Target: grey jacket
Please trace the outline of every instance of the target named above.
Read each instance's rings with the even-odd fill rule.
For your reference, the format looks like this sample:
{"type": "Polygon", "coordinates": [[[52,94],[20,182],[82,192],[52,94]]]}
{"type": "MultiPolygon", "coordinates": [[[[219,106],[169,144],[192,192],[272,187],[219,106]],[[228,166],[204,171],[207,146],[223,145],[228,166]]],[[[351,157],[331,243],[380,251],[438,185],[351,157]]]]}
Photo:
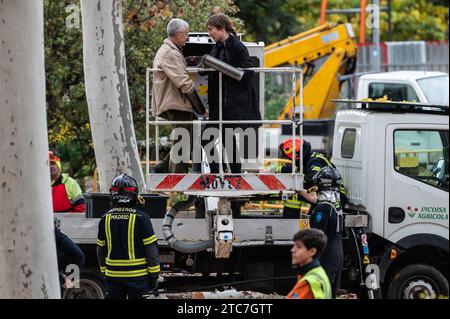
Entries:
{"type": "Polygon", "coordinates": [[[183,54],[177,46],[169,39],[165,39],[162,45],[158,51],[154,59],[153,68],[161,69],[162,71],[154,72],[153,81],[151,109],[153,116],[158,116],[162,113],[168,110],[177,110],[189,112],[193,112],[192,106],[185,94],[193,92],[194,88],[194,81],[190,78],[186,68],[186,63],[183,54]]]}

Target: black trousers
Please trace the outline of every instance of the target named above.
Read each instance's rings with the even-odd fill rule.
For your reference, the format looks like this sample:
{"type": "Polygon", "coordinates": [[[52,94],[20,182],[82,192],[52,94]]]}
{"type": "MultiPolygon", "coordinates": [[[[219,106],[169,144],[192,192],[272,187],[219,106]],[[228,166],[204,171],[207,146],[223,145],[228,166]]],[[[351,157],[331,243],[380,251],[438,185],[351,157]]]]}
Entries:
{"type": "Polygon", "coordinates": [[[332,290],[333,299],[335,299],[341,284],[341,278],[343,266],[343,261],[344,257],[342,240],[342,236],[339,232],[334,238],[329,238],[328,237],[329,241],[325,250],[320,258],[320,262],[322,266],[327,274],[329,278],[332,290]]]}
{"type": "Polygon", "coordinates": [[[149,293],[150,287],[149,280],[145,279],[134,279],[136,280],[118,281],[105,280],[106,290],[106,294],[105,299],[126,299],[128,296],[128,299],[145,299],[144,295],[149,293]]]}

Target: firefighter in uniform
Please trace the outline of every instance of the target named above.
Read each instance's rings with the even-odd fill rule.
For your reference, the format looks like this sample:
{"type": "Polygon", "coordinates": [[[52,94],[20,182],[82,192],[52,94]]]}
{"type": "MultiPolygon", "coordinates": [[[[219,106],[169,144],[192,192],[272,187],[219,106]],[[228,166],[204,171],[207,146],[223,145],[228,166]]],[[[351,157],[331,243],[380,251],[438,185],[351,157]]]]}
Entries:
{"type": "MultiPolygon", "coordinates": [[[[309,160],[311,153],[311,146],[309,142],[297,138],[294,145],[292,138],[289,138],[282,143],[279,147],[280,158],[291,160],[292,162],[294,150],[295,147],[296,170],[299,171],[300,165],[300,146],[303,150],[303,165],[306,166],[306,164],[309,160]]],[[[299,194],[300,193],[296,193],[291,196],[284,202],[283,213],[283,218],[299,218],[302,206],[304,201],[299,194]]],[[[292,164],[282,164],[277,166],[276,173],[292,173],[292,164]]]]}
{"type": "Polygon", "coordinates": [[[342,233],[344,229],[343,212],[340,208],[340,187],[342,180],[340,173],[334,167],[326,166],[321,169],[313,176],[312,180],[318,191],[309,193],[305,190],[301,190],[301,195],[309,201],[316,204],[312,210],[310,216],[310,227],[322,230],[326,235],[328,239],[328,243],[326,248],[320,258],[320,262],[327,274],[330,280],[332,288],[333,298],[335,298],[340,285],[340,281],[344,258],[342,240],[342,233]]]}
{"type": "MultiPolygon", "coordinates": [[[[304,182],[305,189],[308,189],[314,186],[312,178],[320,169],[327,166],[336,168],[334,164],[322,153],[316,152],[311,153],[311,146],[309,142],[297,138],[294,146],[294,144],[291,137],[282,143],[279,148],[282,158],[292,160],[293,149],[295,146],[296,162],[296,168],[299,169],[300,165],[300,145],[302,145],[303,150],[304,182]]],[[[310,203],[297,192],[285,201],[283,211],[283,216],[286,218],[299,218],[302,205],[306,202],[311,205],[310,212],[314,207],[314,203],[310,203]]],[[[347,202],[347,190],[343,182],[340,187],[340,202],[336,204],[338,209],[344,208],[347,202]]],[[[281,173],[290,173],[292,169],[291,163],[277,166],[276,172],[281,173]]]]}
{"type": "MultiPolygon", "coordinates": [[[[305,188],[309,188],[313,186],[314,182],[312,180],[313,176],[323,168],[328,166],[336,169],[335,165],[323,154],[318,152],[315,152],[311,154],[306,167],[305,174],[305,188]]],[[[340,201],[336,203],[336,207],[339,211],[339,209],[344,209],[346,204],[348,200],[348,192],[344,184],[341,181],[339,190],[340,196],[340,201]]]]}
{"type": "MultiPolygon", "coordinates": [[[[287,159],[292,161],[294,150],[295,147],[296,169],[299,169],[300,163],[299,161],[300,157],[300,148],[302,148],[303,154],[303,165],[306,166],[311,156],[311,144],[308,142],[297,137],[294,145],[292,138],[289,138],[279,145],[279,156],[283,159],[287,159]]],[[[292,173],[292,166],[289,162],[289,164],[284,164],[280,165],[276,168],[276,172],[281,173],[292,173]]]]}
{"type": "Polygon", "coordinates": [[[157,289],[158,278],[160,270],[159,256],[156,237],[150,219],[147,215],[136,208],[140,199],[138,191],[138,185],[135,179],[123,173],[113,180],[110,190],[110,199],[112,207],[101,219],[98,227],[97,254],[101,271],[105,278],[107,299],[140,299],[149,292],[157,289]]]}

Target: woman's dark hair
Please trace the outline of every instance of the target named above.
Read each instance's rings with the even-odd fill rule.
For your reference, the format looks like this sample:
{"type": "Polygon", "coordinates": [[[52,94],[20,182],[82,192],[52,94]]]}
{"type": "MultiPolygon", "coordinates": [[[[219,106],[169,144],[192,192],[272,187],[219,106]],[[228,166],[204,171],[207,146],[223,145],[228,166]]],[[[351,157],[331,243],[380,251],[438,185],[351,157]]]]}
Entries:
{"type": "Polygon", "coordinates": [[[212,15],[208,19],[206,24],[207,28],[209,26],[215,27],[220,29],[224,29],[228,32],[236,36],[236,33],[229,18],[225,15],[226,14],[220,13],[212,15]]]}
{"type": "Polygon", "coordinates": [[[310,228],[312,229],[305,229],[298,232],[294,235],[293,240],[294,242],[301,241],[305,247],[309,250],[312,248],[317,248],[317,253],[312,257],[317,260],[321,255],[325,249],[327,245],[327,237],[324,232],[318,229],[310,228]]]}

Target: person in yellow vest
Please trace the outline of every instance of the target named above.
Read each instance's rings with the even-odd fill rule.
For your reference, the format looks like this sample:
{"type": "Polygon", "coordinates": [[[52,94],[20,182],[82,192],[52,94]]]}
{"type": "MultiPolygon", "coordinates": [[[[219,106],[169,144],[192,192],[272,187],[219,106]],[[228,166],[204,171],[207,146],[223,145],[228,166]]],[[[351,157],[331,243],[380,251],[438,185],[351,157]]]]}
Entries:
{"type": "Polygon", "coordinates": [[[320,255],[324,250],[327,244],[327,238],[323,231],[316,229],[305,229],[296,233],[293,238],[294,243],[291,250],[293,267],[297,267],[298,279],[296,284],[286,297],[289,299],[332,299],[332,292],[330,282],[325,271],[321,266],[319,260],[320,255]]]}
{"type": "Polygon", "coordinates": [[[80,186],[74,179],[67,174],[61,172],[61,160],[54,149],[50,149],[49,152],[49,160],[51,180],[53,211],[56,212],[71,212],[84,213],[86,209],[85,202],[80,186]]]}

